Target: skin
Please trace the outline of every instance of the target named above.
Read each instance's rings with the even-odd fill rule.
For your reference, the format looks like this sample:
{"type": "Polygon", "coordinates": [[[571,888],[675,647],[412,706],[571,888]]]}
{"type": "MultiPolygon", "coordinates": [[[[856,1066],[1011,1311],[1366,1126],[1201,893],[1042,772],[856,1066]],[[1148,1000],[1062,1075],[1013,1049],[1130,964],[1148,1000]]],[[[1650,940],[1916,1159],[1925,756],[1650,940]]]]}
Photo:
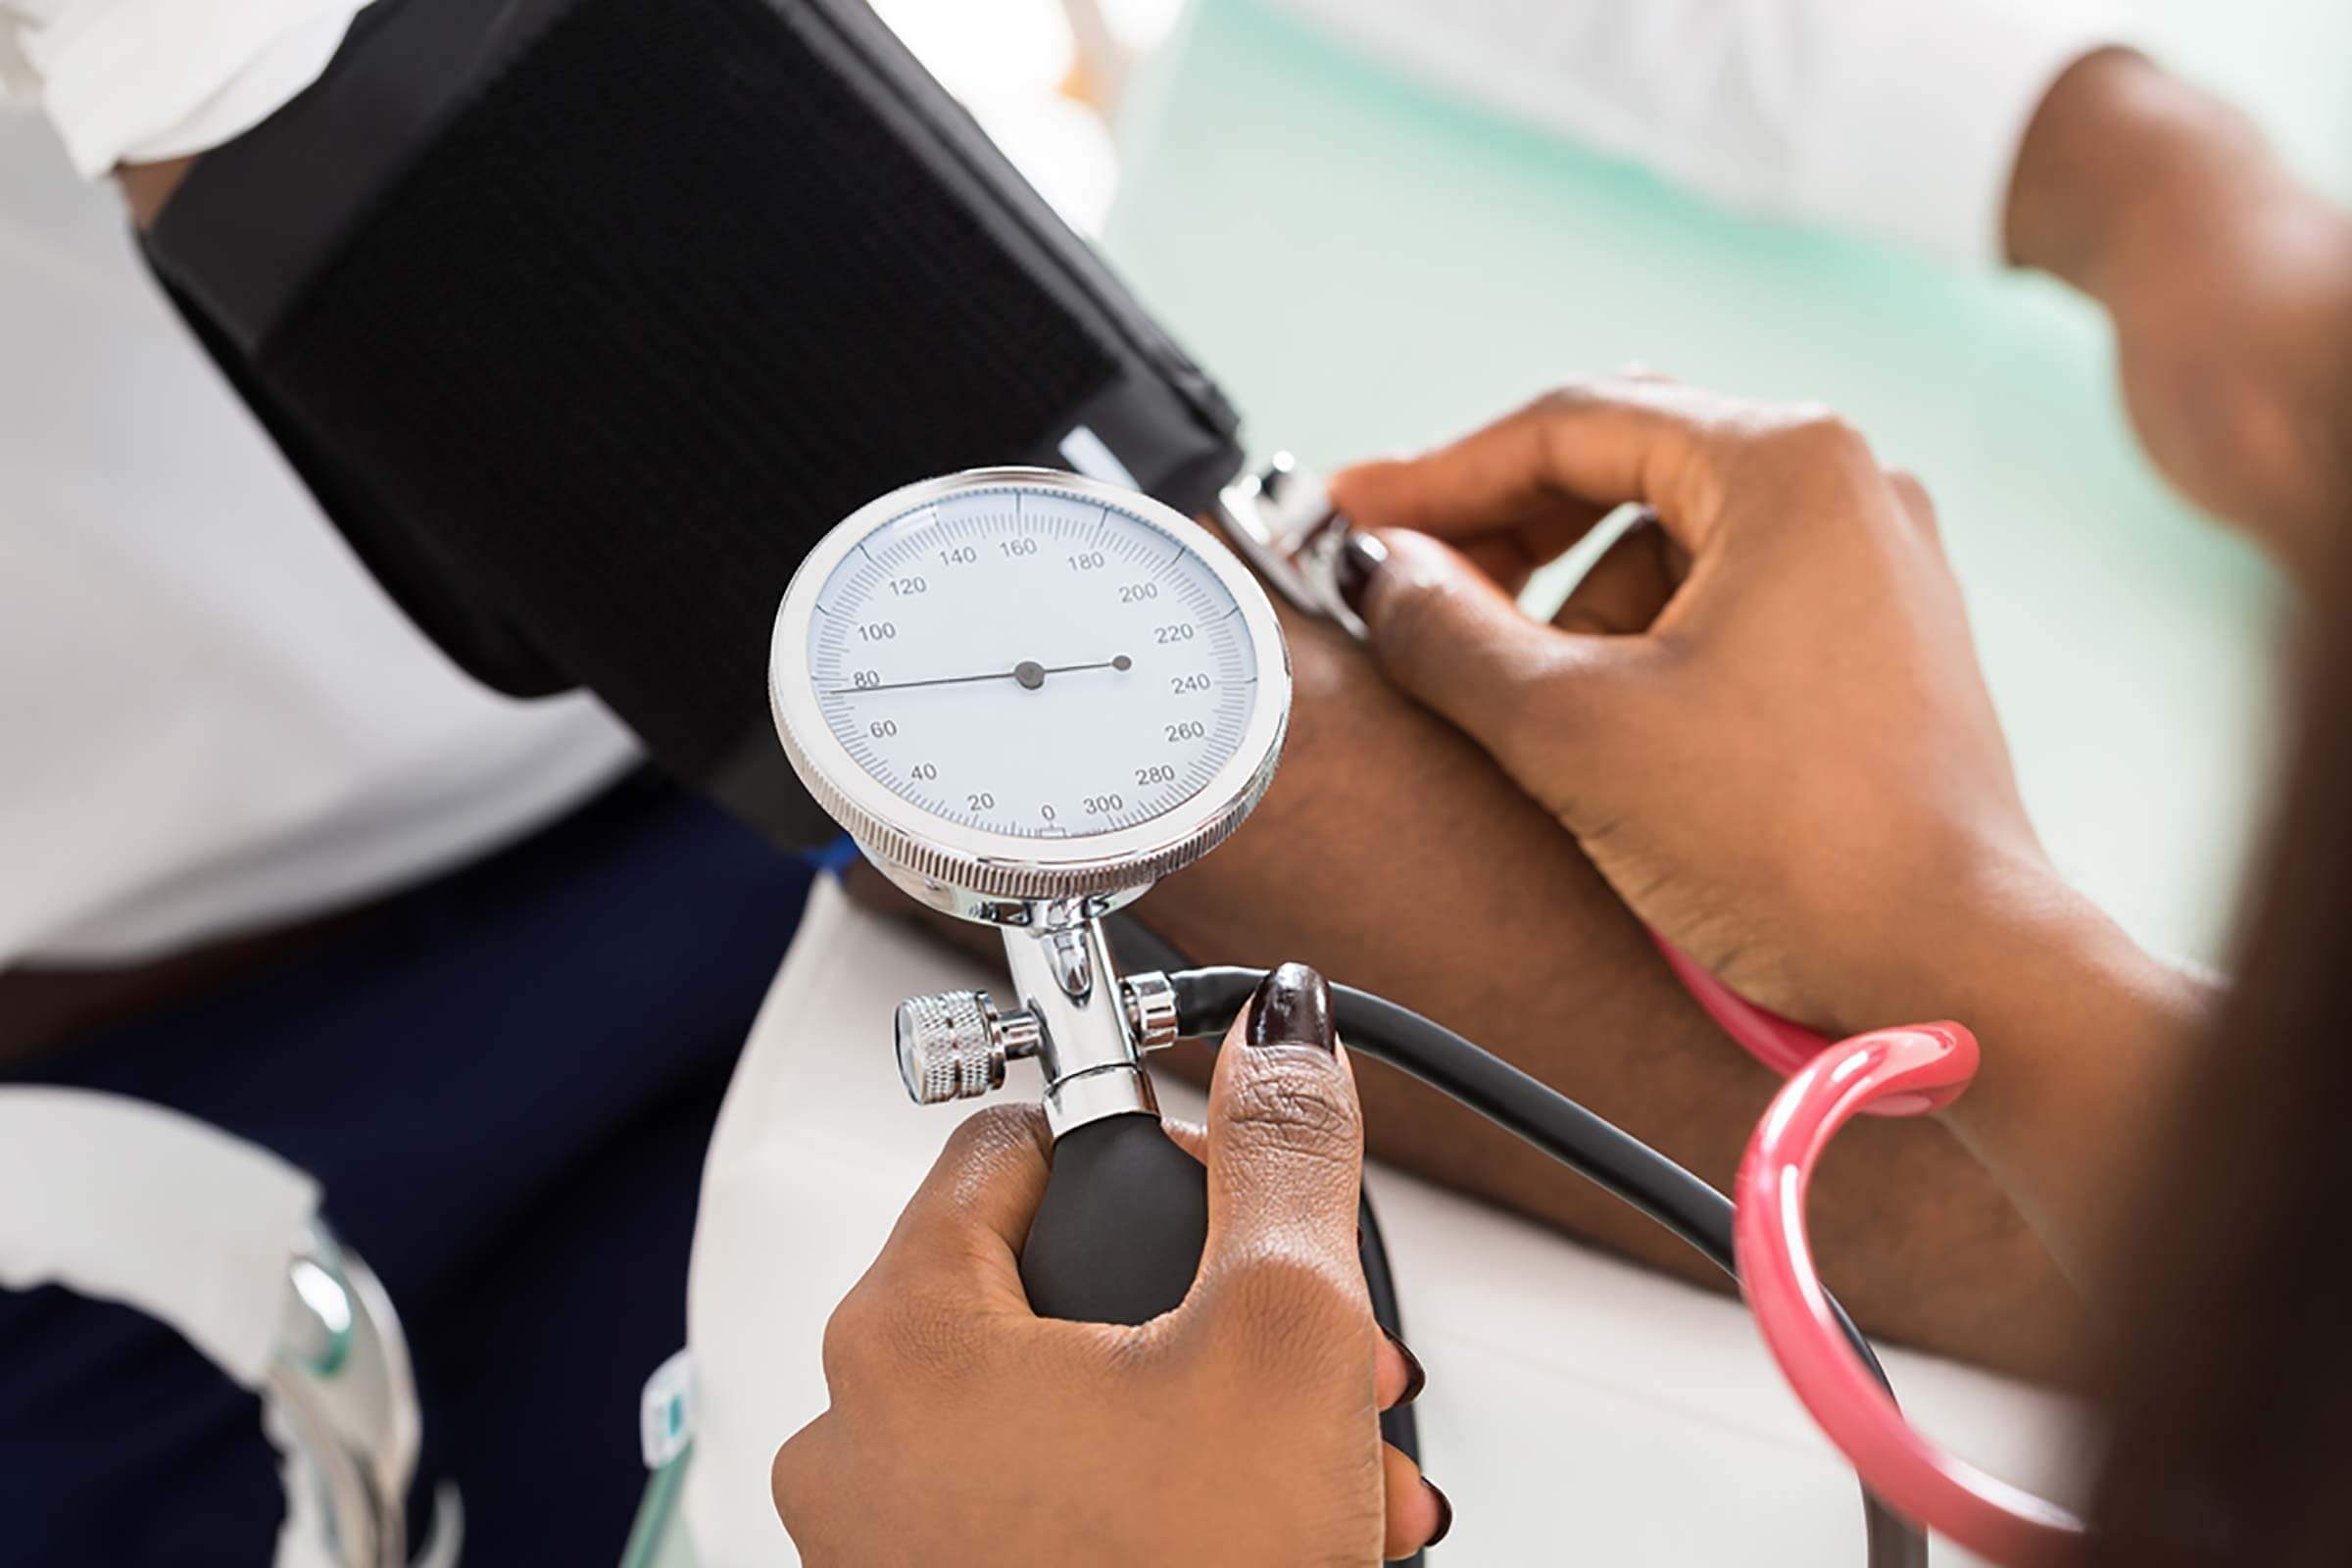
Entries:
{"type": "MultiPolygon", "coordinates": [[[[1720,1184],[1728,1182],[1746,1135],[1773,1088],[1683,998],[1634,923],[1571,842],[1460,733],[1400,698],[1335,633],[1288,618],[1298,688],[1287,763],[1266,803],[1233,845],[1154,891],[1144,912],[1201,961],[1256,961],[1286,953],[1385,991],[1477,1038],[1720,1184]],[[1382,874],[1362,874],[1374,853],[1382,874]]],[[[1933,1133],[1872,1124],[1843,1139],[1815,1199],[1816,1237],[1829,1277],[1867,1327],[1889,1338],[2029,1376],[2065,1377],[2074,1360],[2070,1295],[2025,1222],[1953,1142],[1933,1133]]],[[[1464,1112],[1377,1064],[1366,1064],[1364,1088],[1377,1152],[1395,1162],[1627,1254],[1715,1287],[1716,1277],[1646,1221],[1464,1112]]],[[[151,222],[190,164],[125,171],[122,179],[142,222],[151,222]]]]}
{"type": "MultiPolygon", "coordinates": [[[[2100,1272],[2114,1176],[2132,1166],[2144,1107],[2171,1092],[2203,1008],[2195,988],[2145,956],[2054,874],[2026,818],[1926,494],[1826,410],[1747,404],[1654,379],[1567,387],[1438,453],[1336,475],[1337,498],[1389,548],[1357,587],[1382,670],[1397,687],[1479,748],[1384,744],[1376,779],[1422,801],[1479,796],[1451,760],[1500,765],[1514,788],[1495,801],[1527,805],[1540,831],[1494,866],[1504,897],[1595,876],[1651,925],[1760,1002],[1838,1030],[1952,1013],[1976,1021],[1988,1043],[1984,1092],[1946,1116],[2086,1275],[2100,1272]],[[1548,625],[1520,612],[1517,579],[1623,501],[1646,504],[1657,520],[1610,553],[1548,625]]],[[[1019,1293],[1017,1254],[1049,1158],[1033,1111],[990,1112],[967,1126],[826,1337],[831,1409],[778,1455],[776,1503],[809,1562],[1168,1560],[1359,1562],[1421,1539],[1394,1519],[1403,1461],[1368,1462],[1368,1335],[1348,1209],[1363,1142],[1341,1056],[1294,1049],[1273,1059],[1234,1035],[1216,1061],[1204,1153],[1211,1172],[1211,1240],[1200,1280],[1182,1307],[1138,1330],[1039,1322],[1019,1293]],[[956,1471],[957,1433],[982,1424],[1073,1456],[1046,1495],[956,1480],[905,1501],[904,1474],[956,1471]],[[1245,1308],[1226,1307],[1237,1272],[1229,1183],[1253,1159],[1283,1176],[1257,1200],[1285,1261],[1245,1308]],[[1121,1491],[1125,1464],[1141,1453],[1153,1485],[1121,1491]]],[[[1390,990],[1471,977],[1501,1029],[1591,972],[1596,1007],[1618,1003],[1646,951],[1624,919],[1564,927],[1574,960],[1547,973],[1472,950],[1504,932],[1558,937],[1540,902],[1493,923],[1461,918],[1462,867],[1414,855],[1464,819],[1452,808],[1395,832],[1377,882],[1294,841],[1353,819],[1331,800],[1360,769],[1328,770],[1338,748],[1312,746],[1309,788],[1266,806],[1290,864],[1334,865],[1336,880],[1300,891],[1286,876],[1248,884],[1276,921],[1391,940],[1390,990]],[[1588,969],[1593,930],[1625,935],[1625,970],[1588,969]],[[1392,912],[1370,890],[1399,882],[1437,895],[1392,912]],[[1447,910],[1397,945],[1383,918],[1447,910]],[[1404,960],[1450,939],[1456,953],[1425,972],[1404,960]],[[1546,982],[1494,1002],[1524,972],[1546,982]]],[[[1154,910],[1171,927],[1190,897],[1215,907],[1198,936],[1218,941],[1247,900],[1198,883],[1154,910]]],[[[1315,673],[1336,650],[1309,640],[1298,653],[1307,722],[1333,693],[1315,673]]],[[[1880,1123],[1914,1149],[1953,1150],[1930,1128],[1880,1123]]],[[[1720,1042],[1702,1081],[1736,1079],[1720,1042]]],[[[2004,1277],[1987,1271],[1954,1295],[1976,1300],[2004,1277]]]]}
{"type": "MultiPolygon", "coordinates": [[[[1724,1187],[1776,1085],[1686,999],[1633,917],[1569,835],[1467,735],[1397,689],[1345,636],[1283,611],[1297,688],[1284,762],[1262,805],[1228,845],[1153,889],[1136,911],[1196,961],[1260,964],[1285,955],[1443,1020],[1724,1187]]],[[[1860,1322],[1880,1336],[2025,1376],[2069,1381],[2078,1369],[2077,1298],[2028,1222],[1962,1146],[1936,1128],[1872,1120],[1842,1135],[1814,1191],[1814,1237],[1826,1277],[1860,1322]]],[[[1722,1276],[1648,1220],[1476,1116],[1377,1061],[1355,1063],[1372,1151],[1384,1160],[1714,1290],[1722,1276]]],[[[941,918],[942,934],[994,960],[1001,947],[993,931],[941,918]]],[[[1200,1082],[1208,1054],[1180,1049],[1154,1062],[1200,1082]]],[[[876,875],[857,879],[868,898],[912,913],[914,908],[876,875]]]]}
{"type": "Polygon", "coordinates": [[[2104,306],[2114,325],[2120,386],[2136,429],[2156,466],[2188,498],[2246,532],[2299,575],[2309,575],[2341,528],[2343,495],[2352,492],[2352,219],[2298,182],[2240,113],[2127,51],[2106,51],[2075,64],[2052,88],[2030,125],[2010,190],[2005,222],[2011,260],[2055,275],[2104,306]]]}
{"type": "MultiPolygon", "coordinates": [[[[1047,1186],[1049,1135],[1035,1107],[995,1106],[960,1126],[870,1270],[833,1315],[823,1346],[830,1408],[781,1447],[771,1469],[777,1510],[810,1568],[841,1564],[1225,1563],[1239,1568],[1352,1565],[1407,1555],[1443,1533],[1450,1512],[1403,1455],[1380,1443],[1377,1412],[1408,1396],[1408,1363],[1374,1325],[1353,1240],[1363,1134],[1347,1055],[1331,1044],[1326,1006],[1320,1038],[1272,1038],[1237,1021],[1212,1085],[1207,1128],[1185,1135],[1208,1166],[1209,1233],[1200,1275],[1183,1304],[1139,1328],[1038,1319],[1018,1277],[1018,1249],[1047,1186]],[[972,1465],[971,1438],[981,1432],[1003,1453],[1052,1456],[1046,1463],[972,1465]]],[[[1320,993],[1323,981],[1292,965],[1286,976],[1320,993]]]]}
{"type": "MultiPolygon", "coordinates": [[[[1749,522],[1705,535],[1690,460],[1561,491],[1664,498],[1669,523],[1614,553],[1546,639],[1610,634],[1656,648],[1695,634],[1712,657],[1617,665],[1613,722],[1566,680],[1522,690],[1515,665],[1479,663],[1478,645],[1397,635],[1417,599],[1500,615],[1489,572],[1506,581],[1552,542],[1463,512],[1453,521],[1480,564],[1404,543],[1376,615],[1388,667],[1436,710],[1408,702],[1321,627],[1290,626],[1299,684],[1291,759],[1273,795],[1236,843],[1154,893],[1149,914],[1199,958],[1244,961],[1297,952],[1459,1026],[1721,1183],[1771,1086],[1679,997],[1625,905],[1770,1004],[1828,1023],[1958,1013],[1999,1043],[1982,1084],[1945,1119],[2082,1272],[2099,1272],[2110,1152],[2124,1148],[2199,1001],[2053,881],[2015,805],[1995,728],[1964,677],[1966,639],[1917,486],[1883,474],[1832,421],[1717,410],[1708,429],[1744,432],[1737,477],[1785,485],[1786,517],[1844,518],[1805,614],[1912,602],[1934,646],[1894,643],[1898,658],[1808,667],[1799,595],[1762,592],[1654,633],[1642,615],[1709,581],[1770,586],[1771,529],[1749,522]],[[1772,668],[1854,682],[1844,724],[1773,696],[1772,668]],[[1865,736],[1836,771],[1790,764],[1865,736]],[[1909,940],[1863,952],[1852,936],[1896,930],[1909,940]],[[1778,849],[1846,843],[1836,861],[1778,849]],[[1915,750],[1872,725],[1914,722],[1915,750]]],[[[890,1520],[889,1560],[1359,1560],[1422,1538],[1395,1504],[1414,1493],[1378,1449],[1369,1419],[1390,1387],[1338,1221],[1355,1154],[1322,1160],[1328,1190],[1272,1189],[1255,1230],[1314,1235],[1315,1256],[1219,1249],[1186,1308],[1134,1332],[1026,1319],[1010,1258],[1045,1170],[1037,1127],[1016,1115],[984,1117],[957,1140],[826,1342],[836,1407],[778,1455],[776,1499],[810,1561],[875,1560],[853,1545],[859,1520],[890,1520]],[[1033,1534],[1050,1509],[1005,1510],[970,1488],[914,1497],[897,1484],[926,1443],[979,1426],[1038,1433],[1106,1468],[1087,1494],[1122,1499],[1076,1543],[1033,1534]],[[1152,1486],[1132,1492],[1133,1454],[1152,1455],[1152,1486]]],[[[2065,277],[2111,313],[2126,402],[2153,458],[2179,487],[2299,565],[2326,548],[2328,502],[2344,493],[2352,237],[2223,107],[2128,55],[2098,55],[2066,74],[2028,132],[2007,214],[2012,260],[2065,277]]],[[[1842,1135],[1812,1204],[1824,1274],[1874,1331],[2015,1371],[2064,1376],[2074,1356],[2069,1295],[2033,1233],[1958,1141],[1932,1128],[1869,1122],[1842,1135]]],[[[1361,1095],[1379,1151],[1401,1163],[1671,1269],[1692,1266],[1644,1223],[1434,1098],[1367,1065],[1361,1095]]],[[[122,171],[135,220],[151,225],[191,164],[122,171]]],[[[1271,1147],[1345,1123],[1326,1084],[1253,1098],[1325,1109],[1271,1147]]],[[[1378,520],[1379,480],[1345,497],[1378,520]]],[[[1389,513],[1444,531],[1431,506],[1389,513]]],[[[962,1476],[960,1449],[922,1473],[962,1476]]]]}
{"type": "Polygon", "coordinates": [[[2026,817],[1928,498],[1914,480],[1882,470],[1859,433],[1820,408],[1761,406],[1653,379],[1568,386],[1426,458],[1366,466],[1335,477],[1334,493],[1360,526],[1380,528],[1389,554],[1363,584],[1363,610],[1382,667],[1398,686],[1474,737],[1581,847],[1612,888],[1644,921],[1750,1000],[1836,1033],[1953,1017],[1975,1026],[1986,1051],[1980,1084],[1945,1116],[2073,1267],[2094,1283],[2105,1271],[2121,1172],[2173,1089],[2210,1000],[2199,986],[2151,958],[2056,874],[2026,817]],[[1492,564],[1547,560],[1585,531],[1595,512],[1627,501],[1651,508],[1655,528],[1612,552],[1555,626],[1530,621],[1492,564]]]}
{"type": "MultiPolygon", "coordinates": [[[[1578,854],[1528,831],[1543,806],[1497,792],[1484,758],[1382,700],[1336,638],[1291,621],[1299,689],[1286,771],[1237,844],[1157,890],[1145,912],[1192,955],[1209,960],[1296,951],[1462,1028],[1720,1183],[1770,1085],[1690,1009],[1582,852],[1609,858],[1607,821],[1588,821],[1578,854]]],[[[2177,485],[2300,569],[2327,546],[2326,521],[2352,469],[2347,356],[2352,353],[2352,242],[2343,218],[2293,179],[2232,110],[2127,52],[2109,50],[2067,71],[2034,118],[2013,175],[2005,226],[2013,262],[2054,273],[2103,305],[2114,320],[2125,399],[2152,458],[2177,485]]],[[[1791,949],[1750,945],[1720,908],[1690,929],[1698,951],[1798,1015],[1870,1022],[1954,1013],[2022,1048],[1999,1053],[1946,1122],[2005,1181],[2082,1273],[2100,1270],[2104,1162],[2065,1157],[2085,1128],[2102,1155],[2128,1147],[2166,1079],[2160,1065],[2204,999],[2185,980],[2154,967],[2054,878],[2017,805],[1988,707],[1954,677],[1945,708],[1977,765],[1922,781],[1952,796],[1956,816],[1908,867],[1926,880],[1823,893],[1815,962],[1851,962],[1855,908],[1916,931],[1921,901],[1881,897],[1890,885],[1943,888],[1958,858],[1984,852],[1961,881],[1993,913],[1900,947],[1939,957],[1936,972],[1845,992],[1788,970],[1791,949]],[[2121,1076],[2082,1043],[2098,1039],[2148,1066],[2121,1076]],[[2037,1034],[2063,1034],[2066,1045],[2030,1050],[2037,1034]]],[[[2008,1204],[1948,1139],[1871,1121],[1844,1132],[1816,1188],[1812,1216],[1828,1278],[1873,1331],[2011,1370],[2068,1377],[2078,1352],[2075,1304],[2008,1204]]],[[[1690,1265],[1632,1215],[1585,1192],[1463,1113],[1368,1063],[1363,1080],[1375,1150],[1385,1157],[1672,1269],[1690,1265]]],[[[1567,628],[1600,633],[1640,625],[1690,562],[1676,536],[1652,528],[1612,554],[1562,614],[1567,628]]],[[[1592,519],[1589,505],[1554,519],[1552,539],[1492,529],[1462,542],[1481,565],[1509,584],[1592,519]]],[[[1901,564],[1951,647],[1967,662],[1965,624],[1937,553],[1901,564]]],[[[1780,444],[1829,448],[1854,488],[1878,470],[1849,432],[1808,414],[1780,444]]],[[[1873,501],[1932,540],[1934,515],[1916,482],[1890,475],[1873,501]]],[[[1792,736],[1834,745],[1829,725],[1784,709],[1795,731],[1747,741],[1773,759],[1792,736]]],[[[1632,860],[1616,890],[1642,905],[1652,869],[1632,860]]],[[[1828,796],[1830,826],[1852,831],[1853,793],[1828,796]]],[[[1686,782],[1653,774],[1637,811],[1686,782]]],[[[1593,746],[1587,766],[1618,767],[1622,749],[1593,746]]],[[[1800,889],[1821,871],[1809,861],[1779,867],[1800,889]]]]}

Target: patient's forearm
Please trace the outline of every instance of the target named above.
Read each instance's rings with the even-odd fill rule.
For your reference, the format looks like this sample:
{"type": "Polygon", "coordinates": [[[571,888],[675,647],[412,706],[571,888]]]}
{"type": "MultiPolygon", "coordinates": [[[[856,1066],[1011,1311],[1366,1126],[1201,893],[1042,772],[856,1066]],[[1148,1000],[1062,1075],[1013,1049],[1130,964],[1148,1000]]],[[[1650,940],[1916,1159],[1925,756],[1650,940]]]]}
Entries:
{"type": "MultiPolygon", "coordinates": [[[[1482,1042],[1723,1186],[1774,1086],[1684,999],[1635,923],[1549,816],[1456,732],[1396,696],[1336,633],[1291,621],[1298,679],[1292,740],[1270,796],[1232,844],[1154,890],[1138,911],[1199,961],[1265,964],[1293,957],[1414,1006],[1482,1042]]],[[[2062,1377],[2073,1363],[2076,1301],[2042,1247],[1991,1180],[1939,1126],[1868,1120],[1843,1133],[1816,1187],[1811,1213],[1825,1276],[1867,1328],[1893,1339],[2014,1372],[2062,1377]]],[[[1644,1260],[1716,1284],[1707,1267],[1649,1221],[1433,1093],[1373,1062],[1358,1062],[1372,1147],[1379,1156],[1644,1260]]]]}

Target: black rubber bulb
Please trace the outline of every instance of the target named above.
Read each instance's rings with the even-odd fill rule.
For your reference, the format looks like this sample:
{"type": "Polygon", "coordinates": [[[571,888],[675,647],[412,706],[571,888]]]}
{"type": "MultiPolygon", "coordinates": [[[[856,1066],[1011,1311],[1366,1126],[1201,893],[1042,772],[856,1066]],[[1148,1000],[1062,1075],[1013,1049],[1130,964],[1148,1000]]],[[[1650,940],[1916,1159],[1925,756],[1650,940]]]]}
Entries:
{"type": "Polygon", "coordinates": [[[1024,1244],[1020,1271],[1032,1306],[1040,1315],[1074,1321],[1140,1324],[1179,1305],[1193,1283],[1206,1240],[1205,1167],[1168,1138],[1157,1116],[1141,1111],[1106,1117],[1070,1130],[1055,1143],[1048,1187],[1024,1244]]]}

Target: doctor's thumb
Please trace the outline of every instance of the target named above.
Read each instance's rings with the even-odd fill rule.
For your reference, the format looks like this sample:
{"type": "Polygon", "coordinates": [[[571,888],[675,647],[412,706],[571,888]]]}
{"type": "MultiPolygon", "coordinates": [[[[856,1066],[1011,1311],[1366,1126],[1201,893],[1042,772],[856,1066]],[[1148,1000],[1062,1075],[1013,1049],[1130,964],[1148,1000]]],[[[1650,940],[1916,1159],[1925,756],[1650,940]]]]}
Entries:
{"type": "Polygon", "coordinates": [[[1429,536],[1402,530],[1352,534],[1340,563],[1339,585],[1365,622],[1375,658],[1392,683],[1467,733],[1531,795],[1560,812],[1573,790],[1576,754],[1597,735],[1609,691],[1636,652],[1637,639],[1568,633],[1530,618],[1494,581],[1450,547],[1429,536]]]}
{"type": "Polygon", "coordinates": [[[1228,1036],[1212,1075],[1206,1130],[1208,1239],[1202,1274],[1224,1293],[1254,1279],[1279,1295],[1302,1262],[1306,1273],[1345,1285],[1360,1306],[1363,1287],[1355,1244],[1362,1152],[1361,1115],[1351,1069],[1336,1039],[1330,990],[1319,972],[1287,962],[1270,970],[1228,1036]]]}

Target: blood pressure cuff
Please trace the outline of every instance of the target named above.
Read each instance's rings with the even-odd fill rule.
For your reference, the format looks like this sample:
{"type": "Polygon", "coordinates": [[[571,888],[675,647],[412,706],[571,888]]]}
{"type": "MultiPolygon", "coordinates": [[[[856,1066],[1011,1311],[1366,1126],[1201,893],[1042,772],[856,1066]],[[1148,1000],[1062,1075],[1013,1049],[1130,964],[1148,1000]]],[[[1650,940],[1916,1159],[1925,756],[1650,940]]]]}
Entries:
{"type": "Polygon", "coordinates": [[[1028,463],[1111,472],[1192,514],[1240,464],[1232,409],[858,0],[375,0],[319,81],[270,121],[196,164],[147,236],[150,261],[191,324],[369,568],[444,650],[484,683],[522,696],[587,686],[633,727],[662,763],[789,844],[832,834],[784,765],[766,714],[763,672],[773,612],[793,568],[823,530],[870,498],[908,480],[982,464],[1028,463]]]}

